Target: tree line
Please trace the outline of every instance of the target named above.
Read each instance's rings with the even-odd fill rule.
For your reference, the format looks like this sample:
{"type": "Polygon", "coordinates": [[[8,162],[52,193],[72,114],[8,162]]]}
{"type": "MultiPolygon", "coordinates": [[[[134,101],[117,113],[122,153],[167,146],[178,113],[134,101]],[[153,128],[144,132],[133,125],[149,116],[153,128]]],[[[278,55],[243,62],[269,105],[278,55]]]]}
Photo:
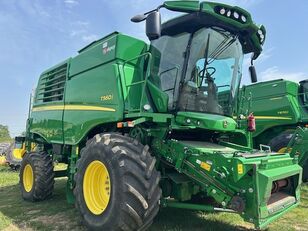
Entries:
{"type": "Polygon", "coordinates": [[[10,141],[11,139],[9,132],[9,130],[8,126],[5,126],[0,124],[0,142],[6,141],[10,141]]]}

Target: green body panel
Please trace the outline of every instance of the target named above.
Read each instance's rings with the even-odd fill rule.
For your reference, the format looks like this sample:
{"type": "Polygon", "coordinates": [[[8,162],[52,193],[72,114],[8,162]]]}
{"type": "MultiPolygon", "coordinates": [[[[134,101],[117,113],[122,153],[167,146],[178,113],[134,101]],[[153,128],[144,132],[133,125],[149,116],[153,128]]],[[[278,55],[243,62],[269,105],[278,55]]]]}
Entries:
{"type": "MultiPolygon", "coordinates": [[[[168,206],[217,211],[211,206],[186,203],[194,196],[210,196],[220,205],[220,210],[239,213],[246,220],[261,228],[299,203],[299,186],[301,182],[302,169],[298,166],[298,155],[288,153],[280,154],[252,150],[251,134],[241,127],[231,116],[217,110],[210,113],[185,110],[168,110],[169,96],[159,86],[159,74],[151,69],[159,69],[160,62],[151,46],[140,40],[115,32],[81,49],[76,57],[71,58],[45,71],[40,77],[27,125],[27,143],[33,141],[43,144],[54,160],[68,164],[67,200],[73,203],[74,175],[77,170],[76,165],[81,149],[85,147],[87,140],[99,133],[110,132],[126,133],[149,147],[157,160],[156,169],[161,172],[161,185],[164,197],[161,204],[168,206]],[[286,187],[276,189],[282,194],[278,204],[271,201],[276,192],[272,193],[272,188],[279,181],[288,182],[286,187]],[[168,196],[174,199],[168,201],[168,196]]],[[[241,44],[241,55],[254,52],[256,58],[261,53],[263,41],[257,33],[262,32],[265,37],[265,28],[254,24],[249,13],[243,9],[218,3],[201,3],[194,1],[166,1],[163,6],[170,10],[189,13],[192,18],[198,20],[198,27],[220,27],[236,36],[231,38],[241,44]],[[222,16],[219,12],[221,8],[238,12],[245,17],[246,21],[241,23],[233,17],[222,16]]],[[[161,31],[173,30],[179,20],[187,20],[187,14],[164,23],[161,31]]],[[[285,86],[291,93],[281,101],[296,103],[296,88],[289,83],[285,86]]],[[[228,92],[222,91],[217,100],[232,107],[226,96],[228,92]]],[[[299,120],[300,113],[290,110],[288,116],[293,121],[299,120]]],[[[219,48],[227,45],[222,43],[215,50],[220,53],[219,48]]],[[[203,101],[211,97],[203,93],[203,101]]],[[[232,54],[221,59],[233,59],[232,54]]],[[[231,78],[236,82],[238,73],[231,78]]],[[[235,87],[234,95],[239,95],[235,87]]],[[[211,31],[216,34],[225,32],[211,31]]],[[[248,106],[242,105],[242,110],[248,106]]],[[[190,29],[195,25],[189,24],[190,29]]],[[[232,36],[226,33],[225,37],[232,36]]],[[[221,110],[223,105],[219,105],[221,110]]]]}
{"type": "MultiPolygon", "coordinates": [[[[80,142],[91,129],[100,124],[105,124],[122,120],[124,116],[125,101],[128,97],[136,99],[130,106],[139,107],[140,103],[140,96],[135,96],[142,91],[136,87],[131,90],[125,91],[121,81],[124,74],[127,85],[135,81],[138,76],[139,80],[143,75],[138,72],[139,63],[138,59],[133,61],[123,69],[123,63],[127,60],[131,59],[141,54],[147,49],[147,45],[142,41],[117,33],[113,33],[81,50],[79,55],[74,58],[67,60],[68,65],[65,86],[65,95],[62,100],[51,102],[42,102],[42,100],[38,100],[39,91],[37,91],[33,107],[34,109],[31,115],[32,123],[31,121],[30,132],[37,134],[44,138],[48,143],[62,143],[74,145],[80,142]]],[[[38,87],[44,86],[43,83],[44,74],[51,72],[63,64],[62,63],[43,73],[38,83],[38,87]]]]}
{"type": "Polygon", "coordinates": [[[73,145],[78,143],[90,129],[102,123],[108,123],[116,121],[121,121],[123,118],[124,105],[116,102],[123,101],[123,98],[118,78],[119,78],[118,66],[115,62],[108,65],[100,66],[87,72],[76,75],[67,82],[66,90],[67,96],[65,99],[66,105],[83,105],[104,107],[112,110],[108,111],[74,110],[65,110],[63,117],[63,122],[64,140],[65,144],[69,144],[73,145]],[[104,101],[100,98],[105,95],[110,96],[110,100],[104,101]],[[108,73],[108,75],[102,75],[102,73],[108,73]]]}
{"type": "Polygon", "coordinates": [[[303,168],[307,168],[308,158],[308,148],[307,150],[308,144],[308,128],[304,128],[298,127],[295,132],[294,135],[290,141],[286,150],[284,151],[286,152],[290,152],[291,156],[295,156],[297,157],[299,161],[299,165],[303,167],[303,168]]]}
{"type": "Polygon", "coordinates": [[[227,132],[232,131],[234,132],[236,128],[236,122],[231,118],[219,115],[201,113],[187,112],[178,112],[176,117],[175,119],[177,124],[179,124],[183,126],[188,126],[192,128],[201,128],[210,130],[221,131],[227,132]]]}
{"type": "Polygon", "coordinates": [[[249,112],[253,112],[256,119],[256,131],[252,133],[256,145],[262,144],[267,144],[273,138],[286,130],[295,130],[297,126],[300,126],[308,122],[308,110],[300,103],[299,84],[286,80],[272,80],[274,81],[262,82],[246,86],[242,88],[242,101],[239,114],[244,115],[244,119],[240,121],[241,127],[245,129],[247,122],[245,118],[249,112]],[[247,100],[250,96],[252,100],[247,100]]]}

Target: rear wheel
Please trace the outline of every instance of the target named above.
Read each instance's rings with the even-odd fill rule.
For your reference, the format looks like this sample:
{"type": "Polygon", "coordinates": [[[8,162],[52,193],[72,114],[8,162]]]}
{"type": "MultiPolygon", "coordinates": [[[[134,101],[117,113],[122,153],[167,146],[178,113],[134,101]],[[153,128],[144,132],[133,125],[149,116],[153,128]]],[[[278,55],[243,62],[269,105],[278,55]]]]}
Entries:
{"type": "Polygon", "coordinates": [[[271,147],[272,151],[280,153],[284,153],[285,152],[290,141],[294,133],[294,131],[286,131],[275,137],[270,141],[268,145],[271,147]]]}
{"type": "Polygon", "coordinates": [[[91,230],[142,230],[150,226],[159,209],[159,200],[161,196],[161,190],[159,186],[160,174],[155,168],[155,158],[150,155],[148,146],[144,146],[136,140],[117,134],[100,134],[89,140],[85,148],[82,149],[80,158],[77,163],[77,172],[75,176],[76,186],[74,190],[76,205],[86,226],[91,230]]]}
{"type": "Polygon", "coordinates": [[[25,200],[32,201],[39,201],[44,200],[52,196],[54,185],[54,176],[53,165],[51,157],[45,152],[33,152],[25,154],[21,163],[20,174],[20,184],[22,196],[25,200]]]}

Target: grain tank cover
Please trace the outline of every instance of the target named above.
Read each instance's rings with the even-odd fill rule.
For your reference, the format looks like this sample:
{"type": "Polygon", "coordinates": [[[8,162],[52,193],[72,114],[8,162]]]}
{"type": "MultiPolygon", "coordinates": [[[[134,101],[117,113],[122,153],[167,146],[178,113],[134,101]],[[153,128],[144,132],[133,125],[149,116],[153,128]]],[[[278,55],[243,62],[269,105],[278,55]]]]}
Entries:
{"type": "Polygon", "coordinates": [[[102,44],[103,41],[107,40],[112,37],[119,34],[120,33],[116,31],[112,33],[107,35],[102,38],[98,40],[96,40],[87,45],[78,51],[79,54],[81,54],[81,53],[91,49],[92,48],[99,44],[102,44]]]}
{"type": "Polygon", "coordinates": [[[258,82],[260,83],[250,85],[246,87],[246,92],[251,92],[252,95],[254,99],[259,99],[275,97],[286,96],[290,95],[291,96],[296,97],[298,89],[298,85],[297,83],[286,80],[280,79],[281,80],[276,80],[264,82],[258,82]],[[262,85],[262,91],[259,90],[262,85]]]}
{"type": "Polygon", "coordinates": [[[114,32],[98,40],[93,42],[80,50],[78,55],[71,60],[70,73],[70,78],[80,73],[103,64],[116,60],[122,61],[126,61],[131,59],[145,52],[148,46],[143,41],[121,34],[117,32],[114,32]]]}

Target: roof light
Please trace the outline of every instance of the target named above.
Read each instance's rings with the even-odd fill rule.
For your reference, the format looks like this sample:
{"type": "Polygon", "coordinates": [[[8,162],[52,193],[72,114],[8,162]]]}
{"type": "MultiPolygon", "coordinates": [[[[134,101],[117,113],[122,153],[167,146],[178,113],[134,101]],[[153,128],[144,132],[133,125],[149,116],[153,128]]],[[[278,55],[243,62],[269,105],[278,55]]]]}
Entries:
{"type": "Polygon", "coordinates": [[[258,34],[261,35],[263,34],[262,30],[258,30],[258,34]]]}
{"type": "Polygon", "coordinates": [[[221,6],[217,6],[215,9],[215,13],[232,19],[232,20],[236,20],[238,22],[243,24],[247,22],[248,20],[246,15],[243,15],[241,11],[237,10],[234,10],[232,7],[231,9],[227,7],[221,6]]]}
{"type": "Polygon", "coordinates": [[[242,22],[246,23],[247,22],[247,18],[243,15],[241,17],[242,22]]]}
{"type": "Polygon", "coordinates": [[[221,15],[224,15],[226,12],[225,8],[221,8],[219,12],[220,12],[221,15]]]}

